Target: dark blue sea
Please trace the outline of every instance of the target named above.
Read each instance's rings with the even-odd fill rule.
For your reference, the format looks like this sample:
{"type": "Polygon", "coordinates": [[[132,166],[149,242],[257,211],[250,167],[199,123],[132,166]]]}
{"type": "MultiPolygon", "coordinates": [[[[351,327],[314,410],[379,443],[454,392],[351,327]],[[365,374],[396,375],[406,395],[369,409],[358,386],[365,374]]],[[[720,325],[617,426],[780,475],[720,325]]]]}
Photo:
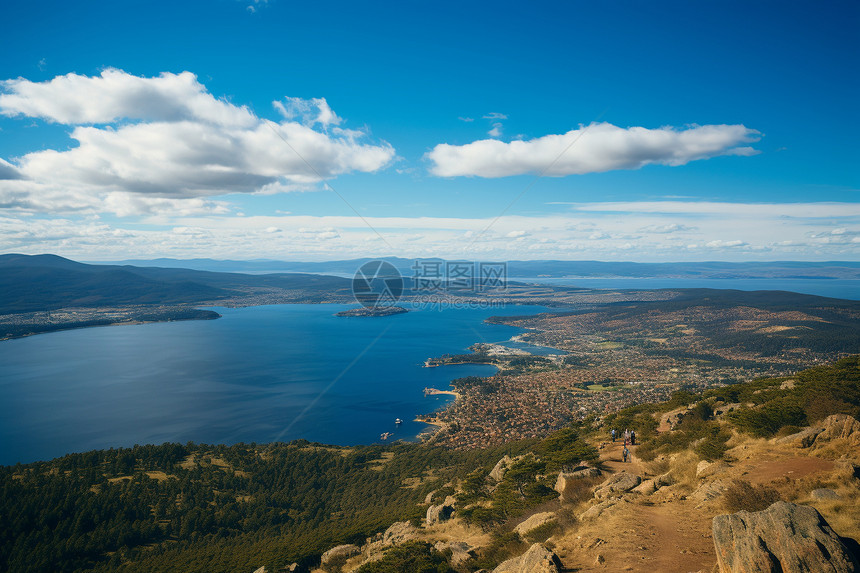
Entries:
{"type": "MultiPolygon", "coordinates": [[[[218,310],[222,319],[80,329],[0,342],[0,464],[46,460],[66,453],[147,443],[177,442],[220,443],[286,441],[299,438],[340,445],[377,443],[382,432],[393,432],[392,439],[412,439],[428,427],[412,419],[442,407],[453,398],[447,395],[423,396],[424,387],[443,389],[456,377],[492,375],[494,368],[483,364],[422,368],[426,358],[463,351],[476,342],[507,342],[521,330],[482,322],[489,316],[532,314],[548,310],[541,307],[511,306],[501,309],[426,309],[383,318],[347,318],[333,316],[350,305],[280,305],[218,310]],[[405,422],[395,427],[396,417],[405,422]]],[[[539,279],[548,282],[595,288],[735,288],[743,290],[789,290],[839,298],[860,299],[859,281],[840,280],[539,279]]],[[[555,350],[512,343],[541,355],[555,350]]]]}
{"type": "Polygon", "coordinates": [[[413,439],[428,426],[412,421],[416,415],[431,413],[453,399],[449,395],[423,396],[424,387],[449,389],[449,381],[460,376],[491,376],[495,367],[484,365],[462,365],[422,368],[426,358],[463,351],[476,342],[505,342],[522,330],[483,322],[488,316],[532,314],[547,310],[541,307],[510,306],[503,309],[415,310],[391,317],[349,318],[333,316],[350,305],[277,305],[234,309],[214,309],[223,315],[221,319],[93,328],[65,331],[0,342],[0,464],[46,460],[67,453],[146,443],[178,442],[219,443],[286,441],[299,438],[340,445],[377,443],[382,432],[393,432],[392,439],[413,439]],[[396,417],[404,421],[400,427],[394,426],[396,417]]]}

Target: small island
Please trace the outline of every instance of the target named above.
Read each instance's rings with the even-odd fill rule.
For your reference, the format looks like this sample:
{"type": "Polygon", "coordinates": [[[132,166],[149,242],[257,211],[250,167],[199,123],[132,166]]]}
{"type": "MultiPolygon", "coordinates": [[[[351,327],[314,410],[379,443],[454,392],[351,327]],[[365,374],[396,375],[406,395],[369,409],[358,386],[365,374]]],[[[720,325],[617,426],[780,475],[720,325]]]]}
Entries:
{"type": "Polygon", "coordinates": [[[409,311],[404,308],[396,306],[383,306],[379,307],[369,308],[362,307],[341,311],[335,314],[335,316],[344,317],[382,317],[406,313],[409,311]]]}

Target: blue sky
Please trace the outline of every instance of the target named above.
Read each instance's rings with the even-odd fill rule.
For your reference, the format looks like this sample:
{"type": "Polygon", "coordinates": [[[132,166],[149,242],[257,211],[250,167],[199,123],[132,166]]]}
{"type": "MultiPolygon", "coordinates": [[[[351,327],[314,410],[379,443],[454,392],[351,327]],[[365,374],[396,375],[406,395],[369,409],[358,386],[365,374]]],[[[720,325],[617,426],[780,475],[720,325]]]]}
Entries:
{"type": "Polygon", "coordinates": [[[313,260],[385,255],[507,259],[696,260],[860,260],[860,196],[857,165],[860,6],[855,2],[717,2],[509,3],[419,2],[302,4],[283,1],[213,0],[175,4],[155,2],[5,3],[0,10],[0,252],[49,252],[89,260],[168,256],[313,260]]]}

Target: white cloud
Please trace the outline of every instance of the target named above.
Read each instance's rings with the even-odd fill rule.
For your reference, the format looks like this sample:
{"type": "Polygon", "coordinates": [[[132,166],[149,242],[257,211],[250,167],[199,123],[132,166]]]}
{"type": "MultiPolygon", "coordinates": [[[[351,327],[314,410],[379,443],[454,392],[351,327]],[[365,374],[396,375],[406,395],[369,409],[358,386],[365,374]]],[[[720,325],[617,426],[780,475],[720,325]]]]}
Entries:
{"type": "Polygon", "coordinates": [[[686,225],[675,223],[659,225],[648,225],[637,230],[640,232],[648,233],[667,234],[686,231],[692,231],[696,230],[696,227],[691,227],[686,225]]]}
{"type": "MultiPolygon", "coordinates": [[[[748,210],[755,205],[731,204],[733,209],[695,219],[695,228],[688,224],[689,214],[632,211],[624,213],[578,210],[544,216],[505,215],[496,220],[488,232],[481,233],[494,219],[484,218],[428,217],[324,216],[281,214],[268,216],[254,215],[226,217],[218,214],[219,204],[200,198],[175,200],[174,206],[122,206],[130,210],[150,209],[154,214],[141,222],[108,224],[89,214],[48,220],[39,215],[9,217],[10,211],[0,211],[0,252],[52,252],[89,260],[155,256],[237,258],[343,259],[364,256],[440,256],[451,259],[498,260],[525,258],[663,261],[707,260],[860,260],[860,215],[835,218],[781,216],[778,212],[751,217],[738,217],[734,212],[748,210]],[[631,229],[670,228],[674,225],[690,227],[684,232],[630,234],[631,229]],[[367,223],[384,235],[384,241],[378,238],[367,223]]],[[[834,212],[849,212],[854,204],[844,203],[827,206],[834,212]]],[[[113,197],[114,202],[147,199],[135,194],[113,197]]],[[[806,210],[816,214],[816,204],[809,203],[806,210]]]]}
{"type": "Polygon", "coordinates": [[[720,239],[707,242],[705,246],[711,248],[733,248],[745,246],[748,244],[746,242],[738,239],[732,240],[721,240],[720,239]]]}
{"type": "Polygon", "coordinates": [[[20,173],[14,166],[0,158],[0,180],[4,180],[19,179],[22,177],[20,173]]]}
{"type": "MultiPolygon", "coordinates": [[[[391,163],[396,153],[389,144],[368,142],[365,132],[337,127],[342,121],[322,98],[306,101],[287,97],[287,106],[277,102],[283,112],[302,121],[269,122],[254,115],[247,108],[214,98],[190,72],[147,78],[133,76],[119,70],[107,70],[96,78],[69,74],[40,84],[21,79],[2,82],[0,110],[4,115],[34,117],[75,126],[70,135],[79,144],[71,149],[36,151],[13,160],[14,165],[0,159],[0,202],[15,202],[18,207],[52,211],[87,209],[96,204],[122,207],[114,213],[132,214],[135,204],[146,214],[161,205],[168,209],[176,205],[165,199],[186,200],[232,193],[270,193],[310,188],[321,179],[355,171],[374,172],[391,163]],[[63,189],[63,201],[51,202],[44,189],[63,189]]],[[[204,203],[196,202],[189,207],[200,210],[204,203]]]]}
{"type": "Polygon", "coordinates": [[[504,114],[495,112],[491,112],[486,115],[483,116],[484,119],[497,120],[503,120],[508,119],[508,116],[504,114]]]}
{"type": "Polygon", "coordinates": [[[499,138],[502,134],[502,124],[498,122],[492,124],[492,128],[488,131],[488,135],[493,138],[499,138]]]}
{"type": "Polygon", "coordinates": [[[431,171],[434,175],[446,177],[461,176],[477,176],[490,178],[533,173],[556,177],[621,169],[637,169],[649,164],[682,165],[691,161],[725,155],[751,155],[758,152],[743,144],[759,140],[759,133],[742,125],[716,125],[694,126],[684,129],[668,127],[649,129],[642,127],[621,128],[607,123],[595,123],[561,135],[550,135],[526,141],[513,141],[508,143],[492,139],[482,140],[463,145],[438,144],[426,156],[433,164],[431,171]]]}
{"type": "Polygon", "coordinates": [[[747,218],[773,218],[782,217],[815,218],[852,217],[860,216],[860,203],[819,202],[809,203],[744,203],[691,201],[687,202],[671,201],[655,201],[653,202],[599,202],[578,204],[574,208],[579,211],[622,213],[642,213],[703,216],[725,216],[747,218]]]}
{"type": "Polygon", "coordinates": [[[285,103],[278,101],[273,101],[273,106],[287,119],[291,120],[298,119],[302,124],[310,127],[316,124],[320,124],[324,129],[331,125],[339,125],[343,120],[332,111],[325,98],[313,98],[309,100],[305,100],[300,98],[284,97],[285,103]]]}
{"type": "Polygon", "coordinates": [[[21,78],[0,82],[3,92],[0,96],[0,112],[4,115],[34,117],[65,125],[110,123],[121,119],[155,121],[173,121],[190,120],[211,122],[222,126],[251,127],[258,121],[244,105],[240,107],[213,97],[192,73],[186,71],[178,74],[164,73],[152,78],[134,76],[118,69],[106,69],[98,76],[90,77],[71,73],[45,82],[34,82],[21,78]]]}

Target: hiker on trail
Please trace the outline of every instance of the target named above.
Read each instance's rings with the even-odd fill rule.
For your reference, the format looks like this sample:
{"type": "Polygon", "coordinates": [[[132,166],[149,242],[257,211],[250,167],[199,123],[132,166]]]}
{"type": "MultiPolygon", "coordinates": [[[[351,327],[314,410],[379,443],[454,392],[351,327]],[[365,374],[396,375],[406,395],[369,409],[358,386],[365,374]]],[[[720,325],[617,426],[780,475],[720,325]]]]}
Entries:
{"type": "Polygon", "coordinates": [[[630,440],[631,438],[631,445],[635,445],[635,440],[636,438],[635,431],[631,431],[630,440]]]}
{"type": "Polygon", "coordinates": [[[611,436],[613,444],[614,443],[616,438],[616,430],[614,427],[611,431],[611,436]]]}
{"type": "Polygon", "coordinates": [[[629,461],[629,451],[627,447],[625,446],[622,453],[622,460],[625,464],[629,461]]]}

